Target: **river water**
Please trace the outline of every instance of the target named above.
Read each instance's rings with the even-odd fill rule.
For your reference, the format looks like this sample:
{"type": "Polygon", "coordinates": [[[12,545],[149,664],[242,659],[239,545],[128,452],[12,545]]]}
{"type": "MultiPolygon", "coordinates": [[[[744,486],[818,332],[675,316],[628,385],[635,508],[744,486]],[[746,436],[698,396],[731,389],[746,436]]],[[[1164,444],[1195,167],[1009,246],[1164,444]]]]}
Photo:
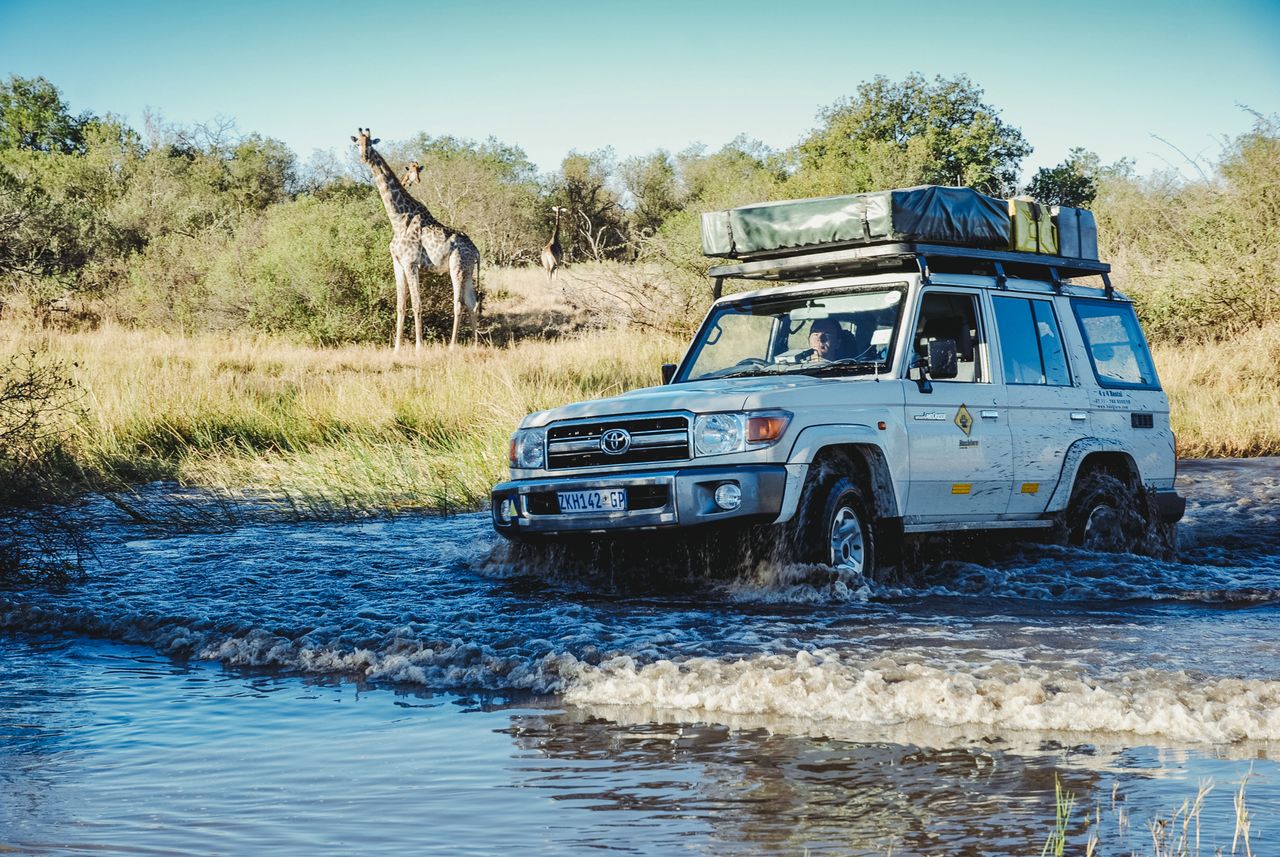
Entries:
{"type": "Polygon", "coordinates": [[[1213,783],[1193,826],[1205,855],[1230,846],[1238,828],[1232,795],[1244,784],[1255,856],[1280,850],[1280,459],[1184,462],[1179,485],[1190,501],[1175,561],[1037,545],[963,545],[892,584],[760,567],[731,580],[653,587],[510,562],[483,515],[159,529],[132,523],[106,504],[89,508],[99,546],[85,579],[62,588],[0,592],[0,852],[163,854],[335,853],[576,854],[595,849],[640,854],[1038,854],[1053,827],[1055,785],[1076,797],[1068,834],[1077,852],[1096,833],[1099,854],[1148,853],[1154,824],[1213,783]]]}

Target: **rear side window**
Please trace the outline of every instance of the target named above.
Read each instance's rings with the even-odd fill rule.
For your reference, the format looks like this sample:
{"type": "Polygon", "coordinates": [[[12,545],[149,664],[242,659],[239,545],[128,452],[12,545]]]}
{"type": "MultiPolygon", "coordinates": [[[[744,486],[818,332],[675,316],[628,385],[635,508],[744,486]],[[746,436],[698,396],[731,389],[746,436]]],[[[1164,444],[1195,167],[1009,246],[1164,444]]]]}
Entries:
{"type": "Polygon", "coordinates": [[[1159,383],[1151,357],[1131,304],[1107,300],[1073,299],[1072,302],[1098,382],[1103,386],[1148,389],[1159,389],[1159,383]]]}
{"type": "Polygon", "coordinates": [[[1048,301],[1001,296],[993,298],[1006,383],[1069,386],[1071,380],[1056,318],[1051,305],[1048,301]]]}

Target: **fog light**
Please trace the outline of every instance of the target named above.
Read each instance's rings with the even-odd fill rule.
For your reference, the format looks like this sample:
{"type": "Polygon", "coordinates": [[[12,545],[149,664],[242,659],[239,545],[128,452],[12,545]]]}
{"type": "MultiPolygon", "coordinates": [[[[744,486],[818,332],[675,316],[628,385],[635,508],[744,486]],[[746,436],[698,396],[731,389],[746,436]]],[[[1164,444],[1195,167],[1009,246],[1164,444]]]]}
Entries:
{"type": "Polygon", "coordinates": [[[501,523],[508,524],[516,517],[516,507],[512,498],[509,497],[502,500],[499,507],[499,518],[501,523]]]}
{"type": "Polygon", "coordinates": [[[725,511],[731,511],[736,509],[741,505],[742,493],[740,487],[734,483],[725,483],[718,486],[714,493],[714,501],[719,508],[725,511]]]}

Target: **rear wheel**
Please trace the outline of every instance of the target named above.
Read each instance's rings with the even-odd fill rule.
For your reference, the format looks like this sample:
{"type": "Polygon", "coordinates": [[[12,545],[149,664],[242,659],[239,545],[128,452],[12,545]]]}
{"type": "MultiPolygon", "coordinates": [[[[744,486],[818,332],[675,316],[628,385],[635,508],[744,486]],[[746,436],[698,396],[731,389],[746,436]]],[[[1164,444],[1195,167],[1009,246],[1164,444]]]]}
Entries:
{"type": "Polygon", "coordinates": [[[1123,481],[1106,472],[1093,471],[1080,478],[1075,486],[1065,515],[1066,535],[1069,543],[1089,550],[1108,552],[1133,552],[1142,541],[1147,526],[1137,492],[1123,481]]]}

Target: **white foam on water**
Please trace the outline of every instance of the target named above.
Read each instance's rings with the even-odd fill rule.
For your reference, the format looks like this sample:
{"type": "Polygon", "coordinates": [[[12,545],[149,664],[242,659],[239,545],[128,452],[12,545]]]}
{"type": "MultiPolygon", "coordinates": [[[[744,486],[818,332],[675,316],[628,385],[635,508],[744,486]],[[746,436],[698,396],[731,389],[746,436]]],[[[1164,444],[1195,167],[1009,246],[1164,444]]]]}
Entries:
{"type": "Polygon", "coordinates": [[[578,705],[640,705],[726,715],[769,715],[818,721],[840,721],[883,726],[916,721],[938,727],[982,726],[987,728],[1082,733],[1124,733],[1194,742],[1280,741],[1280,680],[1200,679],[1186,673],[1150,669],[1099,677],[1005,661],[977,666],[943,666],[887,656],[866,663],[830,650],[782,655],[764,655],[741,659],[694,658],[678,662],[666,660],[643,664],[625,655],[594,665],[561,664],[566,680],[565,701],[578,705]]]}
{"type": "Polygon", "coordinates": [[[873,586],[861,575],[820,565],[791,564],[768,561],[760,561],[734,579],[717,587],[724,598],[732,603],[788,604],[864,603],[872,598],[873,586]]]}
{"type": "MultiPolygon", "coordinates": [[[[551,653],[541,657],[497,652],[489,646],[460,639],[429,643],[407,637],[383,641],[376,647],[345,648],[303,643],[256,632],[243,637],[228,637],[197,649],[195,657],[222,662],[230,666],[280,669],[307,674],[352,676],[375,682],[410,684],[430,688],[471,688],[495,690],[525,690],[537,693],[552,693],[560,688],[559,656],[551,653]]],[[[566,656],[573,665],[579,663],[571,656],[566,656]]]]}

